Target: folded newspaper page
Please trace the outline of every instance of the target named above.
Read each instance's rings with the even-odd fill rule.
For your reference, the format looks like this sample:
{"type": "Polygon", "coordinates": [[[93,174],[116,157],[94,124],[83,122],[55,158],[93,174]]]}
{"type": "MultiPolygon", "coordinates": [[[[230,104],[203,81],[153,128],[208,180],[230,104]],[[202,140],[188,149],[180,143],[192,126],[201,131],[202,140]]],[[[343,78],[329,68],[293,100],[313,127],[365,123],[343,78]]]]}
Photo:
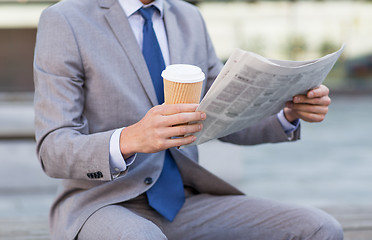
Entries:
{"type": "Polygon", "coordinates": [[[344,44],[338,51],[318,59],[307,61],[289,61],[268,59],[254,53],[245,51],[239,49],[235,50],[228,60],[213,84],[196,110],[206,112],[207,118],[203,123],[203,131],[194,134],[198,139],[190,145],[197,145],[208,141],[214,139],[222,137],[246,128],[262,120],[271,115],[277,114],[280,110],[284,108],[286,102],[291,101],[293,96],[300,94],[304,94],[309,90],[321,85],[321,84],[331,70],[344,49],[344,44]]]}

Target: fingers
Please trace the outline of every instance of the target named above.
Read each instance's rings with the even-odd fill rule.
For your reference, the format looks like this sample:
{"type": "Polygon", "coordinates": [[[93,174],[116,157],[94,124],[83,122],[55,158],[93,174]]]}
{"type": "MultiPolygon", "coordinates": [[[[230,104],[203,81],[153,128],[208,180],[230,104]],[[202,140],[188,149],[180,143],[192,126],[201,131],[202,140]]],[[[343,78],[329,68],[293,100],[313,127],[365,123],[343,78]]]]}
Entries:
{"type": "Polygon", "coordinates": [[[320,85],[320,86],[316,88],[309,91],[308,91],[307,95],[297,95],[293,97],[293,103],[297,104],[298,103],[303,103],[317,105],[322,105],[327,106],[331,104],[331,100],[329,96],[329,90],[326,86],[322,85],[320,85]]]}
{"type": "Polygon", "coordinates": [[[159,129],[150,136],[153,140],[152,141],[154,148],[153,152],[157,152],[157,151],[166,149],[174,147],[178,147],[184,145],[189,144],[195,141],[196,137],[191,134],[201,131],[202,127],[202,124],[193,124],[189,125],[183,125],[165,128],[159,129]],[[184,135],[189,135],[185,137],[184,135]]]}
{"type": "Polygon", "coordinates": [[[309,122],[319,122],[323,121],[325,117],[328,112],[328,107],[331,103],[331,100],[329,96],[329,90],[326,86],[322,85],[318,87],[311,90],[305,95],[300,95],[294,96],[292,101],[286,103],[286,107],[288,108],[286,112],[290,119],[296,117],[309,122]]]}
{"type": "Polygon", "coordinates": [[[195,123],[197,124],[186,124],[174,126],[170,128],[167,128],[166,137],[170,138],[176,136],[182,136],[195,133],[201,131],[203,127],[204,126],[200,123],[195,123]]]}
{"type": "Polygon", "coordinates": [[[319,104],[299,103],[294,103],[290,102],[286,104],[286,107],[291,110],[288,115],[291,116],[296,116],[296,117],[308,122],[319,122],[323,121],[325,117],[328,112],[328,104],[323,104],[325,105],[319,104]]]}
{"type": "Polygon", "coordinates": [[[328,96],[329,94],[329,89],[324,85],[320,85],[320,86],[309,91],[308,90],[307,97],[310,98],[319,98],[324,96],[328,96]]]}
{"type": "Polygon", "coordinates": [[[165,139],[163,142],[163,144],[158,146],[159,149],[166,149],[174,147],[177,147],[189,144],[195,141],[196,139],[196,137],[192,135],[189,135],[191,136],[177,138],[169,139],[165,139]]]}
{"type": "Polygon", "coordinates": [[[171,104],[169,105],[163,105],[157,106],[150,110],[152,112],[149,114],[156,116],[159,121],[156,123],[159,127],[162,126],[170,127],[175,125],[188,123],[190,122],[201,121],[206,119],[206,114],[202,112],[195,112],[195,111],[199,104],[171,104]]]}
{"type": "Polygon", "coordinates": [[[165,116],[163,116],[163,120],[165,125],[171,126],[181,124],[192,122],[205,120],[206,118],[206,114],[203,112],[191,112],[189,113],[185,112],[183,113],[179,113],[171,115],[165,116]]]}
{"type": "Polygon", "coordinates": [[[327,106],[331,104],[331,100],[329,96],[324,96],[316,98],[308,98],[307,96],[303,95],[298,95],[293,98],[293,103],[298,104],[307,104],[320,105],[327,106]]]}
{"type": "Polygon", "coordinates": [[[154,107],[153,110],[154,112],[163,115],[170,115],[179,113],[190,112],[195,112],[197,108],[200,105],[196,104],[164,104],[154,107]]]}
{"type": "Polygon", "coordinates": [[[193,134],[202,130],[203,126],[201,123],[195,123],[193,124],[184,124],[171,126],[169,127],[157,128],[153,135],[158,139],[170,139],[173,137],[179,137],[181,136],[193,134]]]}
{"type": "Polygon", "coordinates": [[[126,128],[122,131],[120,143],[120,148],[123,154],[132,154],[136,152],[152,153],[161,151],[169,148],[189,144],[195,141],[197,137],[190,135],[201,130],[202,129],[202,125],[199,121],[206,119],[206,114],[202,112],[195,112],[195,111],[199,104],[176,104],[172,105],[161,105],[151,108],[141,120],[134,124],[126,128]],[[176,136],[183,136],[188,135],[186,137],[172,138],[176,136]],[[193,124],[187,124],[190,122],[197,122],[193,124]]]}
{"type": "Polygon", "coordinates": [[[303,104],[293,104],[289,107],[294,111],[301,112],[305,112],[319,114],[324,114],[324,115],[328,113],[328,105],[321,105],[303,104]]]}
{"type": "Polygon", "coordinates": [[[306,112],[297,112],[298,116],[303,120],[307,122],[321,122],[325,119],[325,115],[323,114],[312,113],[306,112]]]}

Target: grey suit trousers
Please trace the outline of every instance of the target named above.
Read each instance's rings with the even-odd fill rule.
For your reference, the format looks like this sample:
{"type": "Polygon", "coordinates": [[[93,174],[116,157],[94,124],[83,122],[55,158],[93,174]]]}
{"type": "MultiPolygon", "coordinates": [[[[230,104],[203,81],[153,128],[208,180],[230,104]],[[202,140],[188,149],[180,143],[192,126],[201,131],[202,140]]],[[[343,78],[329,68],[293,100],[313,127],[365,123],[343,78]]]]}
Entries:
{"type": "Polygon", "coordinates": [[[186,189],[186,201],[184,206],[173,222],[168,222],[148,206],[146,196],[144,194],[127,202],[116,205],[111,205],[101,208],[89,218],[82,228],[78,236],[78,240],[99,239],[111,240],[127,239],[150,240],[164,239],[185,240],[190,240],[194,239],[203,240],[211,239],[216,240],[228,239],[232,240],[243,239],[274,240],[304,239],[321,240],[340,240],[344,238],[340,224],[325,212],[315,208],[292,205],[261,199],[244,196],[215,196],[207,194],[195,194],[186,189]]]}

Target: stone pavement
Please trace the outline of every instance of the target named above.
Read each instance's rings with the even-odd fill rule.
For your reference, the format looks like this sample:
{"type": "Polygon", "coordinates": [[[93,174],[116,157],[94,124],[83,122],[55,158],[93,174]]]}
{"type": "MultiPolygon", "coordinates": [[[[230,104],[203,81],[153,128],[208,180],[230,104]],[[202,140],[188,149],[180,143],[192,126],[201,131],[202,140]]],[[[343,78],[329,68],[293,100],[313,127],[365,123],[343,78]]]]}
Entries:
{"type": "MultiPolygon", "coordinates": [[[[0,239],[5,240],[45,240],[50,239],[47,218],[46,216],[23,216],[19,217],[0,217],[0,239]]],[[[372,206],[367,207],[343,207],[323,209],[333,215],[342,225],[344,230],[345,240],[372,240],[372,206]]]]}

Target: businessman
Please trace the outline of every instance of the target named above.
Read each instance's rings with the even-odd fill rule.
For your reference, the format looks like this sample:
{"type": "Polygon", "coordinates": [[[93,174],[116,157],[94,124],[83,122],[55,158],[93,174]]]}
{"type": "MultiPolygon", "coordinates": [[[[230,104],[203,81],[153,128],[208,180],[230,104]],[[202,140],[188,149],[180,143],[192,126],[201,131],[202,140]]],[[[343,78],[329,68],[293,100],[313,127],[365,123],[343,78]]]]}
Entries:
{"type": "MultiPolygon", "coordinates": [[[[179,0],[64,0],[46,9],[41,16],[38,29],[34,66],[37,155],[44,170],[49,176],[63,179],[56,199],[50,210],[50,225],[52,239],[268,239],[293,239],[340,240],[343,236],[339,223],[330,216],[320,210],[246,196],[232,186],[212,174],[198,164],[197,147],[176,148],[194,141],[196,137],[172,138],[176,136],[195,133],[202,129],[202,124],[185,125],[181,124],[207,119],[205,113],[195,112],[197,104],[162,105],[163,95],[160,73],[167,64],[184,63],[199,66],[206,75],[202,93],[207,91],[223,66],[216,56],[203,20],[196,7],[179,0]]],[[[311,122],[321,122],[327,113],[330,102],[326,86],[321,86],[303,95],[295,96],[281,112],[253,126],[220,139],[227,142],[246,145],[292,141],[299,139],[300,132],[299,119],[311,122]]],[[[229,168],[229,158],[224,163],[229,168]]]]}

